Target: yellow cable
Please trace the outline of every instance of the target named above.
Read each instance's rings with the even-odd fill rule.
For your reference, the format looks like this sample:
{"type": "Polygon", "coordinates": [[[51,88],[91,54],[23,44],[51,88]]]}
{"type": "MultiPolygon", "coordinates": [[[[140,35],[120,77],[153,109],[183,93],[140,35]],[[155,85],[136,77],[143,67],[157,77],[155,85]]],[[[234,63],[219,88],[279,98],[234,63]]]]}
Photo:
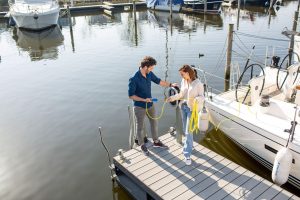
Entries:
{"type": "Polygon", "coordinates": [[[161,118],[163,114],[165,105],[167,102],[168,101],[164,101],[161,111],[160,115],[157,117],[153,117],[149,114],[147,104],[148,106],[148,102],[146,102],[146,113],[150,119],[157,120],[161,118]]]}
{"type": "Polygon", "coordinates": [[[198,125],[198,104],[195,99],[193,103],[192,111],[189,123],[189,133],[194,133],[194,132],[196,133],[199,128],[198,125]]]}

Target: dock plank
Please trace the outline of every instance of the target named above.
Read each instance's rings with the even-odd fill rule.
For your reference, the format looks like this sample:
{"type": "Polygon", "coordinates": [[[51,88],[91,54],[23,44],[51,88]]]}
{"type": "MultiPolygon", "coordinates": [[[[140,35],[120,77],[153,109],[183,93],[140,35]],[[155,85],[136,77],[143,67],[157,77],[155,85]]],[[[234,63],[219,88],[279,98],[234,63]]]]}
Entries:
{"type": "Polygon", "coordinates": [[[255,174],[249,171],[246,171],[246,172],[242,174],[234,180],[233,181],[229,183],[220,190],[208,198],[208,200],[222,199],[224,198],[233,191],[239,187],[247,181],[251,179],[255,174]]]}
{"type": "MultiPolygon", "coordinates": [[[[173,177],[173,180],[166,186],[161,188],[161,192],[164,198],[167,199],[171,199],[175,198],[180,195],[186,191],[195,184],[196,184],[202,181],[205,177],[204,175],[202,176],[201,174],[210,167],[211,167],[224,159],[222,156],[216,154],[210,161],[203,160],[198,162],[200,163],[195,166],[193,166],[191,171],[188,172],[188,175],[182,175],[177,178],[178,177],[173,177]],[[207,162],[211,162],[208,166],[207,162]]],[[[150,188],[157,189],[152,187],[155,187],[151,185],[150,185],[150,188]]],[[[190,166],[186,166],[186,168],[191,168],[190,166]]],[[[156,186],[159,187],[159,185],[156,186]]]]}
{"type": "Polygon", "coordinates": [[[252,189],[248,191],[242,196],[238,199],[245,199],[250,200],[258,198],[258,196],[262,193],[263,193],[273,185],[272,183],[266,180],[262,180],[262,182],[261,182],[252,189]]]}
{"type": "Polygon", "coordinates": [[[199,199],[199,197],[206,199],[213,195],[219,191],[223,191],[225,194],[225,192],[223,189],[223,187],[235,179],[246,171],[246,169],[242,167],[239,167],[234,170],[233,170],[229,173],[223,177],[221,177],[217,180],[211,185],[203,191],[192,198],[190,199],[194,200],[199,199]]]}
{"type": "Polygon", "coordinates": [[[276,195],[273,199],[274,200],[280,200],[293,199],[291,197],[294,195],[284,190],[281,191],[281,192],[276,195]]]}
{"type": "Polygon", "coordinates": [[[239,199],[240,197],[244,196],[245,193],[252,190],[253,188],[259,184],[260,184],[263,179],[264,178],[257,176],[259,175],[256,175],[254,176],[239,187],[233,191],[232,192],[231,194],[226,196],[224,199],[225,200],[239,199]]]}

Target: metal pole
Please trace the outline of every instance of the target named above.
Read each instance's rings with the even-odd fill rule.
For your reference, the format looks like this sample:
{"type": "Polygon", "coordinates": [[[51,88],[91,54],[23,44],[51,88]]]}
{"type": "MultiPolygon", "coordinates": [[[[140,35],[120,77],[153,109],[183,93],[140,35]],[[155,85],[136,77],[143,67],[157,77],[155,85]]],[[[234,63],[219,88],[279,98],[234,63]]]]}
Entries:
{"type": "Polygon", "coordinates": [[[136,41],[136,47],[138,45],[137,38],[137,28],[136,13],[136,4],[135,0],[133,0],[133,6],[134,20],[135,35],[135,41],[136,39],[135,43],[136,41]]]}
{"type": "MultiPolygon", "coordinates": [[[[294,35],[291,35],[291,39],[289,47],[289,52],[288,50],[289,56],[289,61],[288,65],[290,65],[292,60],[292,56],[294,44],[294,35]]],[[[299,11],[296,11],[294,16],[294,20],[293,24],[292,31],[296,31],[297,26],[297,22],[299,13],[299,11]]]]}
{"type": "Polygon", "coordinates": [[[242,0],[238,0],[238,9],[237,22],[237,30],[239,29],[239,25],[240,11],[240,6],[241,2],[240,1],[242,0]]]}
{"type": "Polygon", "coordinates": [[[226,60],[225,77],[225,89],[223,90],[228,91],[229,87],[230,75],[231,68],[230,70],[231,65],[232,51],[233,32],[234,25],[233,24],[229,24],[228,37],[227,54],[226,60]]]}

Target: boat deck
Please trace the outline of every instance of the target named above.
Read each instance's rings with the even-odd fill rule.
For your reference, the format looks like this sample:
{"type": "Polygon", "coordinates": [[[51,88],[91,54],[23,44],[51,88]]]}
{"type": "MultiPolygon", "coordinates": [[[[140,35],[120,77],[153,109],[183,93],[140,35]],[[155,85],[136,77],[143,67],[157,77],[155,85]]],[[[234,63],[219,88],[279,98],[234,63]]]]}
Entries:
{"type": "Polygon", "coordinates": [[[203,146],[194,142],[194,148],[192,156],[192,165],[188,166],[183,162],[182,146],[177,143],[175,137],[168,133],[159,138],[170,148],[165,149],[149,147],[150,155],[146,156],[142,153],[140,149],[133,149],[124,153],[125,159],[121,159],[117,156],[113,158],[114,164],[116,168],[117,180],[121,186],[125,188],[135,199],[229,199],[276,199],[280,200],[289,199],[300,199],[300,198],[287,191],[267,180],[259,176],[203,146]]]}

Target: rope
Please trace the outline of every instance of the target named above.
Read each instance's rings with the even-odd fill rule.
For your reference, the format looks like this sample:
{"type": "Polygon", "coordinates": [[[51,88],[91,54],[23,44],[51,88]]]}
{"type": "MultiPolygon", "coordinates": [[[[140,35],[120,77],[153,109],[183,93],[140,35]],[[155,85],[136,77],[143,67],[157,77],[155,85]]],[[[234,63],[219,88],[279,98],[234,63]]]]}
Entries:
{"type": "Polygon", "coordinates": [[[101,127],[99,127],[100,140],[103,146],[104,147],[107,154],[109,166],[110,166],[110,170],[112,181],[114,181],[114,173],[112,167],[111,169],[112,163],[110,157],[110,153],[103,140],[101,129],[101,127]]]}
{"type": "Polygon", "coordinates": [[[243,35],[243,36],[255,38],[268,40],[279,41],[289,42],[290,40],[281,39],[266,37],[264,37],[256,35],[249,34],[240,32],[236,32],[236,34],[243,35]]]}
{"type": "Polygon", "coordinates": [[[214,73],[216,73],[219,68],[225,57],[226,53],[225,52],[227,51],[223,51],[226,49],[225,48],[228,38],[228,36],[227,36],[223,46],[222,51],[218,59],[215,69],[214,68],[214,73]],[[222,60],[220,62],[220,60],[222,56],[222,60]]]}
{"type": "MultiPolygon", "coordinates": [[[[249,57],[248,57],[245,55],[243,55],[234,50],[231,51],[241,57],[243,57],[247,59],[249,59],[249,57]]],[[[260,61],[256,60],[255,60],[250,58],[250,61],[251,60],[259,64],[263,65],[266,64],[260,61]]]]}

